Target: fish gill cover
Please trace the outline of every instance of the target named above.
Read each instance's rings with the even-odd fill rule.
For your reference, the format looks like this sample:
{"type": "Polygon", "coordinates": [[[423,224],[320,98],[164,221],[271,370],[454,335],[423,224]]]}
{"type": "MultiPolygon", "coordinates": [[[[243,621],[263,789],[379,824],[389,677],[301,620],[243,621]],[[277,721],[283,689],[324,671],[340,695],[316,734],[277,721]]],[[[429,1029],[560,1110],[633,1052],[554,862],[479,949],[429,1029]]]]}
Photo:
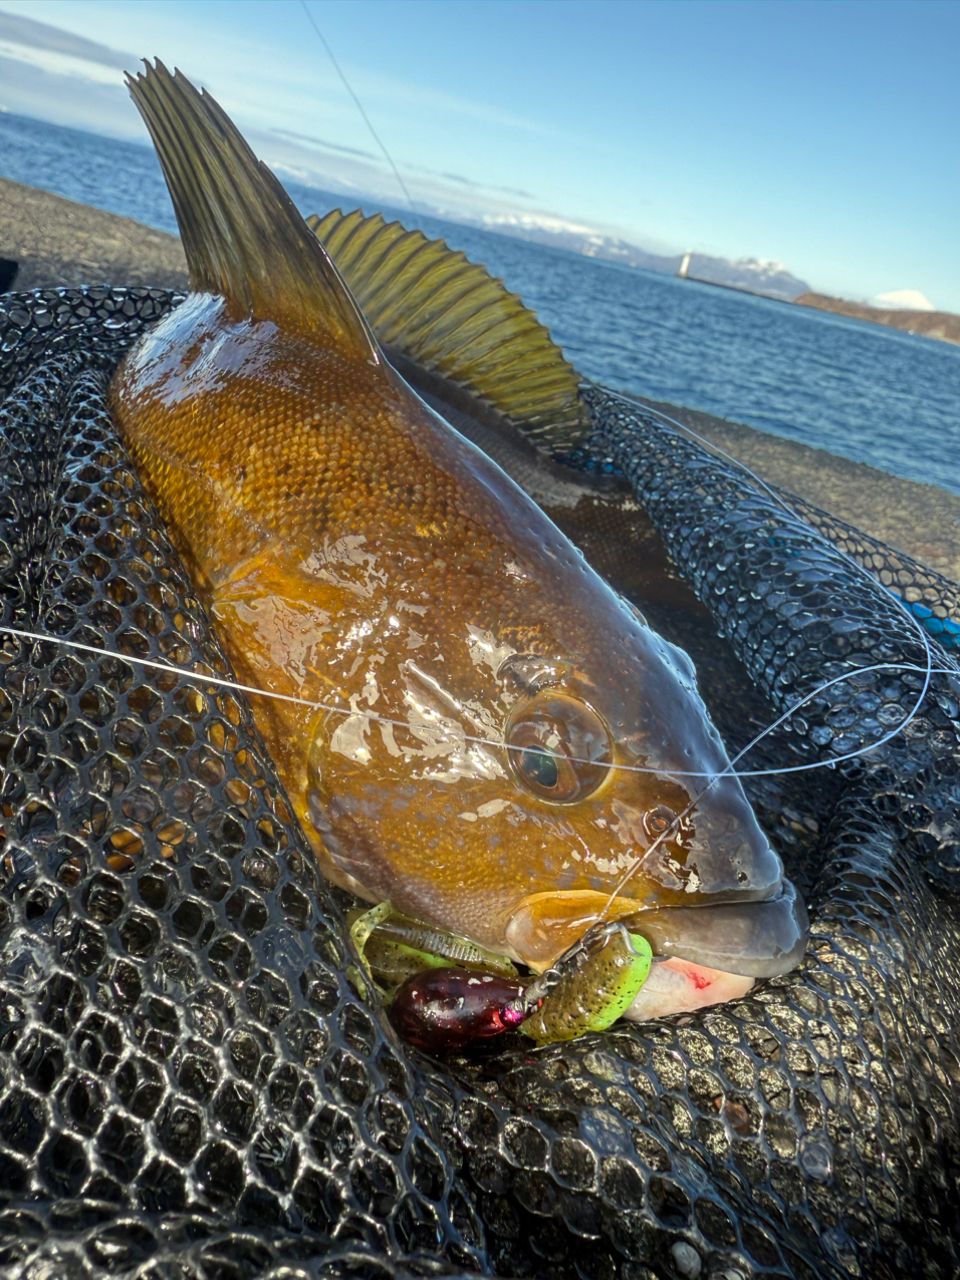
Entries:
{"type": "MultiPolygon", "coordinates": [[[[15,1274],[217,1277],[397,1277],[470,1273],[561,1277],[950,1276],[958,1272],[958,909],[958,688],[955,663],[931,640],[935,671],[915,719],[879,750],[831,770],[747,780],[760,818],[811,905],[812,941],[802,967],[737,1004],[533,1051],[525,1044],[440,1064],[398,1044],[379,1009],[351,985],[341,900],[318,876],[241,696],[134,664],[7,636],[0,639],[0,1054],[0,1266],[15,1274]]],[[[910,620],[875,580],[908,597],[934,633],[958,613],[956,587],[813,508],[796,517],[735,469],[663,428],[642,409],[594,388],[586,398],[597,433],[580,461],[621,469],[712,617],[648,613],[663,633],[695,650],[707,699],[734,746],[842,669],[883,664],[814,698],[744,763],[756,768],[849,754],[902,722],[923,689],[925,653],[910,620]]],[[[225,658],[115,432],[104,392],[121,351],[178,299],[161,291],[88,289],[6,296],[0,303],[0,622],[129,654],[226,674],[225,658]]]]}

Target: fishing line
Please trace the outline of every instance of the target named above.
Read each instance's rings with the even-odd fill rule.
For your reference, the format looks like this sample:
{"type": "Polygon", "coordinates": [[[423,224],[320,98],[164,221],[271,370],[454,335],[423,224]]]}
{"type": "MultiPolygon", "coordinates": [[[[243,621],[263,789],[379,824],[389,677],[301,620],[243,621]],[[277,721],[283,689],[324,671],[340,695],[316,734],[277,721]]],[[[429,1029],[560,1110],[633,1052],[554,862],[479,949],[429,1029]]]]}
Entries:
{"type": "MultiPolygon", "coordinates": [[[[617,764],[608,767],[624,772],[654,774],[675,778],[706,778],[706,785],[635,860],[620,879],[596,918],[602,921],[625,886],[723,777],[749,777],[778,776],[837,766],[872,752],[903,732],[920,711],[935,669],[938,674],[957,674],[949,668],[934,668],[932,648],[920,623],[886,585],[871,577],[851,556],[824,537],[823,544],[829,554],[878,585],[905,616],[923,645],[926,666],[903,663],[877,663],[838,674],[799,699],[737,752],[720,773],[617,764]],[[766,769],[736,770],[735,765],[752,749],[815,698],[850,678],[875,671],[922,671],[924,678],[915,704],[901,722],[870,744],[828,759],[766,769]]],[[[358,716],[372,722],[409,729],[408,720],[249,686],[233,680],[187,670],[165,662],[114,653],[99,647],[7,626],[4,631],[24,639],[56,643],[72,648],[246,693],[345,716],[358,716]]],[[[717,444],[661,410],[632,400],[621,393],[605,389],[606,393],[635,412],[644,410],[725,460],[771,498],[789,517],[804,521],[783,496],[745,464],[717,444]]],[[[303,0],[299,1],[372,133],[386,155],[409,202],[414,207],[402,179],[303,0]]],[[[541,747],[516,747],[509,743],[461,732],[456,741],[555,758],[557,753],[541,747]]],[[[426,724],[421,727],[454,740],[442,727],[426,724]]],[[[596,762],[569,755],[569,762],[591,765],[596,762]]]]}
{"type": "MultiPolygon", "coordinates": [[[[904,615],[916,632],[924,648],[926,663],[924,668],[893,664],[898,669],[924,670],[924,678],[919,696],[910,711],[899,724],[868,746],[826,761],[785,767],[776,770],[734,772],[734,765],[764,737],[782,724],[807,702],[839,682],[858,673],[889,668],[888,663],[856,668],[829,681],[792,706],[736,754],[722,773],[712,778],[642,854],[637,857],[617,883],[596,918],[602,921],[623,888],[667,838],[673,834],[706,793],[724,776],[768,776],[807,771],[814,767],[831,766],[874,750],[904,731],[917,715],[927,694],[934,669],[932,650],[928,638],[919,621],[883,583],[870,575],[849,555],[826,538],[822,538],[825,549],[853,569],[858,577],[866,577],[877,584],[904,615]]],[[[645,409],[671,427],[689,436],[746,475],[791,517],[805,523],[799,513],[792,509],[785,498],[750,468],[721,447],[683,423],[660,410],[633,400],[621,393],[603,388],[613,398],[637,411],[645,409]]]]}
{"type": "Polygon", "coordinates": [[[353,89],[307,4],[306,0],[300,0],[301,6],[307,18],[324,47],[344,86],[355,104],[372,136],[383,154],[394,175],[413,214],[417,216],[416,206],[402,176],[389,151],[379,135],[358,96],[353,89]]]}
{"type": "MultiPolygon", "coordinates": [[[[877,584],[905,616],[924,647],[926,663],[923,667],[906,663],[881,663],[853,668],[829,679],[797,701],[746,744],[720,773],[612,763],[607,768],[623,772],[708,780],[706,785],[645,851],[621,881],[610,900],[706,794],[722,777],[753,777],[776,776],[833,767],[870,753],[900,734],[918,714],[927,693],[933,673],[956,674],[951,668],[934,668],[932,651],[927,635],[918,621],[885,585],[872,577],[851,557],[824,537],[824,548],[862,576],[877,584]],[[871,743],[828,759],[766,769],[734,770],[735,763],[804,706],[833,687],[857,675],[892,670],[923,672],[924,678],[916,703],[902,721],[871,743]]],[[[95,655],[130,663],[241,692],[347,717],[354,716],[408,730],[410,721],[367,710],[352,708],[251,686],[226,678],[186,669],[159,660],[121,654],[100,647],[14,627],[0,626],[0,630],[19,638],[56,644],[95,655]]],[[[784,496],[733,455],[672,416],[614,390],[602,390],[635,412],[644,410],[718,455],[740,472],[747,476],[792,518],[805,522],[789,505],[784,496]]],[[[419,726],[454,741],[560,759],[556,751],[533,746],[522,747],[461,731],[456,739],[441,727],[426,722],[419,726]]],[[[594,760],[566,755],[562,758],[574,764],[596,765],[594,760]]],[[[300,0],[312,22],[305,0],[300,0]]]]}
{"type": "MultiPolygon", "coordinates": [[[[359,708],[353,708],[252,686],[231,679],[177,666],[165,661],[124,654],[98,646],[21,628],[0,624],[0,632],[22,639],[58,645],[94,655],[153,669],[194,681],[348,717],[360,717],[371,721],[409,729],[410,721],[359,708]]],[[[834,677],[800,699],[738,752],[729,766],[720,772],[684,770],[614,763],[607,766],[610,770],[670,777],[709,779],[711,786],[724,776],[747,777],[777,776],[781,774],[827,768],[870,752],[890,738],[896,731],[892,730],[875,742],[843,755],[799,765],[732,772],[732,765],[807,703],[825,690],[864,672],[885,670],[922,672],[927,669],[915,664],[901,663],[880,663],[872,666],[855,668],[834,677]]],[[[433,726],[426,722],[419,726],[450,740],[492,747],[508,751],[534,754],[596,767],[596,761],[533,746],[517,746],[503,741],[463,732],[455,737],[441,726],[433,726]]],[[[937,674],[958,675],[953,668],[932,668],[937,674]]]]}
{"type": "MultiPolygon", "coordinates": [[[[919,621],[884,583],[871,575],[855,560],[829,539],[820,535],[824,546],[828,553],[853,569],[858,577],[865,577],[885,593],[914,629],[922,644],[926,658],[926,671],[922,688],[915,704],[904,720],[886,735],[875,742],[872,747],[880,746],[905,729],[918,713],[928,691],[933,668],[933,656],[928,637],[919,621]]],[[[604,388],[604,392],[634,409],[644,409],[674,428],[689,435],[700,444],[715,452],[738,470],[746,475],[791,517],[806,525],[801,515],[789,505],[786,496],[777,491],[744,463],[725,450],[683,423],[660,410],[629,398],[621,393],[604,388]]],[[[859,670],[872,670],[868,667],[859,670]]]]}

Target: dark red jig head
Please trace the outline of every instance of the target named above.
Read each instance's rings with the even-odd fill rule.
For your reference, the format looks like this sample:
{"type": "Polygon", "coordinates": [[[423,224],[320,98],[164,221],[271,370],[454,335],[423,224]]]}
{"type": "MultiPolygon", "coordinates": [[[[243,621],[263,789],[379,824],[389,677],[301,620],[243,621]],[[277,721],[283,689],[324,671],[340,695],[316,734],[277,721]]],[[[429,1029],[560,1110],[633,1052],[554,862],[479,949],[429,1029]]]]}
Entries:
{"type": "Polygon", "coordinates": [[[517,1027],[532,1009],[525,1001],[523,985],[489,973],[447,967],[427,970],[408,978],[398,989],[388,1011],[393,1026],[406,1041],[416,1047],[433,1054],[454,1052],[503,1034],[517,1027]]]}

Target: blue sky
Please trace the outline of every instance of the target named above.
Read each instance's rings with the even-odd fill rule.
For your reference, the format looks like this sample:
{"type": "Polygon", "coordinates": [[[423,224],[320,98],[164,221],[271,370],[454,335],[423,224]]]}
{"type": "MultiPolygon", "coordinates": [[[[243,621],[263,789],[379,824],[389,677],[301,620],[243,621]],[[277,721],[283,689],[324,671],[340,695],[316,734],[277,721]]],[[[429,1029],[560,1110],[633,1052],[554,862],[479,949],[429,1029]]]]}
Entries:
{"type": "MultiPolygon", "coordinates": [[[[818,289],[859,299],[903,288],[920,290],[939,308],[960,311],[957,217],[960,206],[956,96],[960,3],[836,2],[654,3],[609,0],[306,0],[314,17],[415,196],[451,210],[470,207],[558,217],[619,234],[654,251],[685,250],[780,260],[818,289]]],[[[343,181],[399,204],[403,200],[298,0],[0,0],[0,11],[54,25],[123,54],[117,66],[79,53],[30,50],[0,29],[0,106],[125,136],[141,136],[138,118],[119,92],[119,64],[130,55],[158,54],[210,88],[268,159],[322,179],[339,168],[343,181]],[[43,94],[26,83],[35,72],[43,94]]]]}

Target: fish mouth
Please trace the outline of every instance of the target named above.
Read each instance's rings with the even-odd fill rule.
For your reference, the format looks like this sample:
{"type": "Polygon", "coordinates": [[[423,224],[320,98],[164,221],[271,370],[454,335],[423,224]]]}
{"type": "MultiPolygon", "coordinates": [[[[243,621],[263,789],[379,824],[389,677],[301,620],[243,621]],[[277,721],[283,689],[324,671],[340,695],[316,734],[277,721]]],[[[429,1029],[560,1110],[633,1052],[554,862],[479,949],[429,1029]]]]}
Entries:
{"type": "Polygon", "coordinates": [[[808,919],[804,904],[790,881],[783,881],[777,895],[763,900],[720,903],[702,906],[653,908],[639,912],[623,921],[630,930],[647,938],[656,957],[685,962],[717,972],[749,978],[768,978],[787,973],[798,965],[803,956],[808,936],[808,919]]]}
{"type": "Polygon", "coordinates": [[[785,881],[778,896],[768,900],[700,907],[656,909],[641,912],[624,921],[630,931],[644,934],[655,953],[649,976],[624,1016],[631,1021],[645,1021],[694,1011],[747,996],[757,980],[787,973],[799,964],[806,947],[808,927],[806,911],[792,884],[785,881]]]}

